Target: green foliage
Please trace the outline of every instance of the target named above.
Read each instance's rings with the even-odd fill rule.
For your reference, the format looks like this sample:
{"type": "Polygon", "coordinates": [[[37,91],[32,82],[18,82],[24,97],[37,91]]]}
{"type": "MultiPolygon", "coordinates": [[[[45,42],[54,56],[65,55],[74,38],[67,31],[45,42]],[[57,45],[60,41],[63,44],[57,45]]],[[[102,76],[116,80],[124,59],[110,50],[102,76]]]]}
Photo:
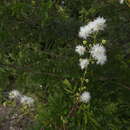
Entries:
{"type": "MultiPolygon", "coordinates": [[[[130,36],[129,38],[130,30],[130,24],[129,20],[130,16],[130,9],[127,4],[120,5],[118,1],[110,0],[64,0],[64,4],[59,0],[12,0],[0,1],[0,79],[0,102],[2,106],[8,99],[8,92],[13,89],[19,90],[23,93],[31,95],[35,100],[34,112],[30,113],[32,120],[35,120],[35,123],[29,129],[39,130],[43,128],[46,130],[120,130],[129,130],[130,128],[130,84],[129,80],[130,74],[130,36]],[[98,16],[104,16],[107,20],[107,27],[105,31],[97,36],[99,42],[105,38],[106,42],[108,61],[104,66],[91,65],[90,69],[93,70],[88,72],[89,83],[85,83],[90,87],[86,88],[92,93],[92,99],[89,104],[75,104],[80,91],[79,84],[82,73],[78,64],[79,57],[74,53],[75,45],[82,43],[81,39],[78,38],[79,27],[86,24],[98,16]]],[[[91,44],[91,39],[88,40],[91,44]]]]}

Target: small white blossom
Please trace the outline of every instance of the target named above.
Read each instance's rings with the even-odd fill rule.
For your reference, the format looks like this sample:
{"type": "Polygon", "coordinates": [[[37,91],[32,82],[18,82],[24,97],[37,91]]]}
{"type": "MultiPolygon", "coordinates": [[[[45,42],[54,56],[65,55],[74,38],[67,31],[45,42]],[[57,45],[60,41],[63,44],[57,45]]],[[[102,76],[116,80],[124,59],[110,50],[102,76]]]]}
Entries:
{"type": "Polygon", "coordinates": [[[77,45],[75,49],[75,51],[81,56],[82,54],[83,56],[86,50],[84,46],[78,45],[77,45]]]}
{"type": "Polygon", "coordinates": [[[40,85],[39,87],[42,88],[44,86],[40,85]]]}
{"type": "Polygon", "coordinates": [[[106,64],[104,63],[108,60],[107,59],[106,55],[100,55],[100,57],[98,57],[98,59],[96,63],[101,65],[106,64]]]}
{"type": "Polygon", "coordinates": [[[121,5],[122,4],[124,3],[124,0],[121,0],[119,1],[121,5]]]}
{"type": "Polygon", "coordinates": [[[80,101],[84,103],[88,103],[90,101],[91,97],[90,92],[84,91],[86,92],[83,92],[80,96],[80,101]]]}
{"type": "Polygon", "coordinates": [[[105,64],[105,63],[107,59],[106,55],[106,51],[104,47],[104,46],[97,44],[93,46],[90,51],[91,55],[97,62],[95,63],[100,64],[102,65],[105,64]]]}
{"type": "Polygon", "coordinates": [[[86,59],[80,59],[79,62],[80,60],[80,64],[79,64],[82,70],[83,69],[87,68],[88,64],[89,66],[89,61],[86,57],[86,59]]]}
{"type": "Polygon", "coordinates": [[[83,26],[80,27],[79,36],[80,37],[84,39],[85,39],[91,35],[92,33],[97,32],[101,30],[105,30],[104,29],[106,25],[105,22],[106,24],[106,20],[102,17],[98,17],[93,21],[88,23],[87,25],[83,26]]]}
{"type": "Polygon", "coordinates": [[[106,23],[105,25],[106,21],[103,17],[98,17],[98,18],[94,20],[94,21],[90,23],[93,29],[93,32],[97,32],[101,30],[101,31],[104,30],[105,26],[106,28],[106,23]]]}
{"type": "Polygon", "coordinates": [[[79,36],[81,38],[86,39],[92,32],[91,28],[89,26],[85,25],[86,26],[82,26],[80,27],[79,36]]]}
{"type": "Polygon", "coordinates": [[[19,99],[21,96],[20,92],[17,90],[12,90],[9,94],[9,98],[12,99],[19,99]]]}
{"type": "Polygon", "coordinates": [[[26,96],[23,95],[20,100],[20,101],[22,104],[32,106],[34,102],[34,99],[30,97],[26,96]]]}

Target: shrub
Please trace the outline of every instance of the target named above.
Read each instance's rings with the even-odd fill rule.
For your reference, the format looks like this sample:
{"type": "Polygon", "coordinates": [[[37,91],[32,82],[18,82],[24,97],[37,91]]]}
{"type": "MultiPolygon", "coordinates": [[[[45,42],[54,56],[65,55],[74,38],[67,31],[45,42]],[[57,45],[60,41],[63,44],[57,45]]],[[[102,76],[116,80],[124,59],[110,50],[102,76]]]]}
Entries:
{"type": "Polygon", "coordinates": [[[23,110],[21,114],[28,112],[25,117],[29,114],[29,116],[35,123],[31,126],[20,126],[19,122],[17,127],[22,127],[22,129],[34,129],[38,130],[42,129],[55,130],[67,129],[72,130],[84,130],[88,129],[93,130],[100,130],[105,129],[116,130],[126,130],[130,129],[129,118],[129,108],[130,84],[129,80],[130,74],[130,58],[129,60],[130,46],[130,24],[129,19],[130,15],[129,0],[125,0],[124,4],[120,4],[119,1],[111,0],[81,0],[55,0],[38,0],[40,1],[32,0],[19,0],[11,1],[8,0],[0,2],[0,18],[1,16],[0,25],[0,83],[1,87],[0,92],[0,101],[1,105],[10,108],[10,104],[13,106],[12,102],[17,104],[17,102],[9,100],[8,95],[11,90],[18,90],[23,94],[27,95],[35,100],[33,111],[27,111],[32,109],[27,106],[22,106],[23,110]],[[88,67],[88,74],[82,79],[83,72],[78,65],[79,56],[75,52],[75,47],[80,44],[91,47],[93,40],[91,37],[84,41],[78,36],[81,25],[82,27],[99,16],[106,18],[106,27],[104,31],[99,32],[96,38],[96,43],[105,43],[107,59],[107,63],[102,66],[93,64],[88,67]],[[91,100],[87,104],[79,102],[75,102],[79,99],[81,92],[85,91],[89,91],[91,95],[91,100]],[[83,87],[79,84],[84,80],[85,80],[83,87]]]}

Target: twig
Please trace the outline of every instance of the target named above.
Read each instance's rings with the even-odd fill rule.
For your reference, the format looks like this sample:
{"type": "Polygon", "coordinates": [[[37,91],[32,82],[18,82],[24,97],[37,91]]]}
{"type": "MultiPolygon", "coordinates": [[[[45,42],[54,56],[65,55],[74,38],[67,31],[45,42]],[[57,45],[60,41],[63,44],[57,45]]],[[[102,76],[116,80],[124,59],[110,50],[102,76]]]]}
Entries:
{"type": "Polygon", "coordinates": [[[75,113],[76,111],[79,107],[79,103],[77,103],[73,105],[68,115],[66,116],[68,117],[72,117],[75,113]]]}

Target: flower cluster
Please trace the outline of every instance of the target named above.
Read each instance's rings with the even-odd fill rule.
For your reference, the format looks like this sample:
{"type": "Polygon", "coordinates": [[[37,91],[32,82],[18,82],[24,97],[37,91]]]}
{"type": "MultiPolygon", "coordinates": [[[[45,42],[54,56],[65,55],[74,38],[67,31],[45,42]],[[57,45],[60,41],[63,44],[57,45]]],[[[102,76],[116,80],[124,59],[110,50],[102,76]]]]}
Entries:
{"type": "Polygon", "coordinates": [[[105,63],[107,59],[106,55],[106,51],[104,47],[105,46],[99,45],[101,44],[97,44],[93,46],[90,51],[91,55],[97,62],[95,63],[100,64],[102,65],[105,64],[105,63]]]}
{"type": "MultiPolygon", "coordinates": [[[[88,25],[81,27],[79,32],[79,36],[83,38],[87,38],[88,36],[94,32],[97,32],[101,30],[104,30],[104,28],[106,25],[106,21],[103,17],[99,17],[97,18],[93,21],[88,23],[88,25]]],[[[88,52],[89,52],[92,58],[96,60],[96,63],[101,65],[105,64],[106,60],[107,62],[106,50],[104,46],[99,44],[94,44],[90,49],[88,52]]],[[[86,50],[86,48],[82,45],[77,45],[75,49],[75,50],[80,56],[84,55],[84,54],[86,50]]],[[[86,66],[88,66],[90,62],[89,63],[89,59],[85,58],[86,59],[81,59],[79,60],[80,64],[79,64],[82,70],[86,68],[88,67],[86,66]]]]}
{"type": "Polygon", "coordinates": [[[87,37],[88,37],[93,33],[97,32],[101,30],[105,30],[104,29],[106,25],[106,23],[105,25],[106,21],[103,17],[99,17],[97,18],[93,21],[88,23],[87,25],[80,27],[79,36],[80,38],[87,39],[87,37]]]}
{"type": "Polygon", "coordinates": [[[90,101],[91,97],[90,92],[84,91],[86,92],[83,92],[80,96],[80,101],[84,103],[88,103],[90,101]]]}
{"type": "Polygon", "coordinates": [[[20,99],[21,95],[19,91],[17,90],[12,90],[9,94],[9,98],[12,99],[20,99]]]}
{"type": "MultiPolygon", "coordinates": [[[[96,60],[96,63],[101,65],[105,64],[106,60],[107,62],[106,50],[104,46],[99,44],[96,44],[92,46],[92,49],[91,47],[89,51],[88,51],[92,57],[93,58],[96,60]]],[[[82,70],[86,68],[88,67],[86,66],[88,66],[90,62],[89,63],[89,59],[85,58],[83,60],[83,58],[79,60],[80,63],[79,64],[82,70]]],[[[84,54],[86,50],[85,47],[79,45],[75,47],[77,48],[75,50],[79,55],[83,54],[82,55],[84,54]],[[82,47],[82,49],[79,48],[82,47]]]]}
{"type": "Polygon", "coordinates": [[[9,99],[14,99],[20,101],[20,103],[24,104],[25,105],[32,106],[34,102],[34,99],[30,97],[23,95],[17,90],[11,90],[13,91],[9,92],[9,99]]]}
{"type": "Polygon", "coordinates": [[[21,98],[20,102],[25,105],[29,105],[29,106],[33,105],[34,101],[34,99],[30,97],[23,95],[21,98]]]}
{"type": "MultiPolygon", "coordinates": [[[[86,74],[86,69],[87,69],[89,64],[92,63],[93,60],[96,61],[96,64],[100,64],[101,65],[105,64],[106,60],[107,62],[106,50],[104,46],[102,45],[103,44],[105,44],[105,40],[102,40],[102,41],[102,44],[95,43],[95,36],[94,38],[94,42],[91,46],[91,44],[85,44],[88,42],[84,41],[83,40],[83,45],[77,45],[75,49],[75,52],[79,54],[79,56],[81,56],[85,55],[85,52],[88,53],[89,58],[81,58],[80,57],[79,62],[80,67],[83,71],[84,69],[86,74]]],[[[106,21],[103,17],[99,17],[97,18],[93,21],[88,23],[87,25],[80,27],[79,36],[81,38],[86,39],[92,34],[97,35],[93,33],[97,33],[99,31],[105,30],[104,29],[106,25],[106,21]]],[[[80,96],[80,101],[86,103],[88,103],[90,101],[91,97],[90,92],[84,91],[86,92],[83,92],[80,96]]],[[[86,77],[82,77],[84,78],[86,77]]],[[[86,79],[82,79],[84,80],[86,79]]],[[[82,85],[81,86],[82,88],[82,85]]]]}

